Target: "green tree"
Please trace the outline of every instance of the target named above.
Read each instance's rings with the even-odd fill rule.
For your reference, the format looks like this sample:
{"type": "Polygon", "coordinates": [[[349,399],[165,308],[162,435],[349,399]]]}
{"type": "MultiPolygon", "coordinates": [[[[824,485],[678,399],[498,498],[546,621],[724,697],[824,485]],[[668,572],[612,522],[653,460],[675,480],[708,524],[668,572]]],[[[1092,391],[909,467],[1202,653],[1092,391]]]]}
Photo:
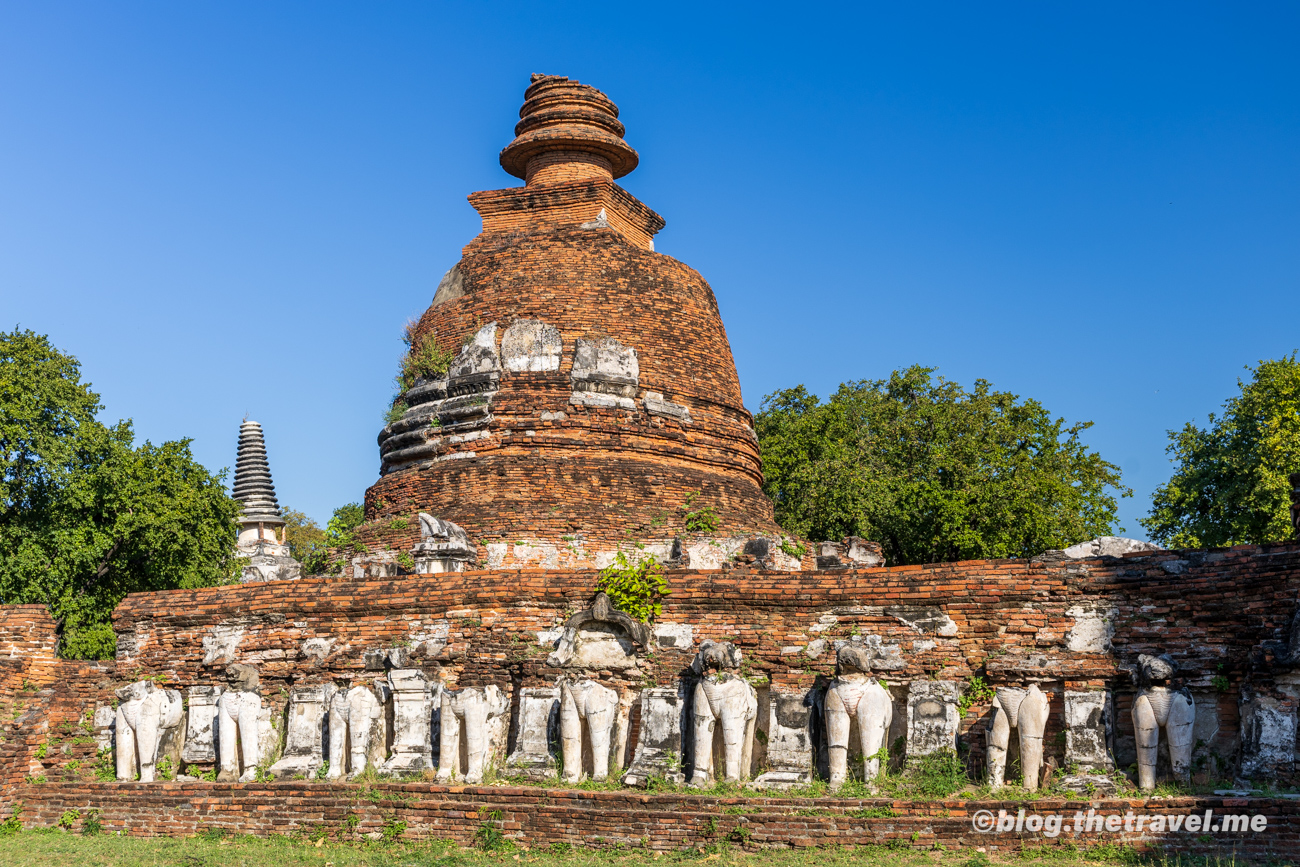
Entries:
{"type": "Polygon", "coordinates": [[[888,380],[847,382],[825,404],[801,386],[768,395],[754,421],[761,448],[766,491],[775,504],[777,521],[788,531],[816,541],[858,535],[881,543],[889,563],[912,564],[994,557],[1031,556],[1111,532],[1117,516],[1116,494],[1131,495],[1120,483],[1120,469],[1087,448],[1079,437],[1092,423],[1069,424],[1053,417],[1036,401],[993,390],[988,382],[978,379],[972,392],[933,375],[934,369],[915,366],[893,373],[888,380]]]}
{"type": "Polygon", "coordinates": [[[332,547],[345,547],[354,543],[353,530],[364,522],[364,508],[360,503],[352,502],[336,508],[326,527],[327,544],[332,547]]]}
{"type": "Polygon", "coordinates": [[[108,658],[116,647],[109,615],[127,593],[186,587],[210,586],[234,580],[239,568],[233,545],[239,506],[224,490],[224,474],[212,474],[194,460],[187,440],[134,446],[130,420],[108,427],[94,417],[102,410],[98,396],[80,378],[79,362],[53,347],[46,336],[19,330],[0,334],[0,603],[46,603],[61,629],[61,654],[71,658],[108,658]]]}
{"type": "Polygon", "coordinates": [[[345,565],[344,561],[336,556],[338,549],[350,548],[358,545],[352,531],[364,521],[364,510],[361,504],[354,502],[336,508],[323,532],[316,523],[302,513],[294,510],[285,510],[286,528],[286,538],[291,550],[291,554],[303,564],[304,575],[335,574],[345,565]]]}
{"type": "Polygon", "coordinates": [[[284,542],[290,547],[290,556],[303,563],[314,554],[327,546],[326,534],[315,521],[301,511],[285,508],[282,513],[285,521],[284,534],[284,542]]]}
{"type": "Polygon", "coordinates": [[[1256,368],[1246,368],[1251,374],[1249,381],[1238,380],[1240,394],[1225,401],[1222,416],[1210,415],[1207,429],[1189,423],[1180,431],[1170,431],[1167,451],[1176,467],[1170,479],[1155,491],[1149,516],[1140,521],[1154,540],[1171,547],[1205,547],[1286,541],[1291,538],[1288,473],[1300,471],[1300,366],[1294,352],[1290,357],[1260,362],[1256,368]]]}

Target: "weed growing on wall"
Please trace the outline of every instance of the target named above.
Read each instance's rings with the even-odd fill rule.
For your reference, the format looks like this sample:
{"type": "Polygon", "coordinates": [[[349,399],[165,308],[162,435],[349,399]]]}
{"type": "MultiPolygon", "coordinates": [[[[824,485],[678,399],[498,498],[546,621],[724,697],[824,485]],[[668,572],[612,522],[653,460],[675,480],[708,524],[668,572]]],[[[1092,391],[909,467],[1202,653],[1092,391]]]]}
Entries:
{"type": "Polygon", "coordinates": [[[441,346],[435,333],[431,331],[419,336],[416,331],[418,324],[417,320],[409,320],[403,331],[403,340],[409,351],[403,356],[397,380],[398,387],[404,391],[414,386],[417,381],[441,376],[447,372],[455,357],[455,353],[441,346]]]}
{"type": "Polygon", "coordinates": [[[966,687],[959,701],[959,710],[963,715],[974,705],[990,701],[995,697],[995,691],[981,676],[972,676],[967,682],[966,687]]]}
{"type": "Polygon", "coordinates": [[[383,418],[385,425],[390,425],[401,419],[409,408],[405,402],[399,399],[394,402],[384,414],[383,418]]]}
{"type": "Polygon", "coordinates": [[[662,612],[661,599],[671,592],[662,573],[662,566],[655,558],[649,556],[635,562],[630,561],[623,552],[619,552],[613,564],[601,570],[597,588],[608,595],[616,608],[645,623],[649,623],[662,612]]]}
{"type": "Polygon", "coordinates": [[[14,805],[10,817],[0,822],[0,837],[6,837],[14,835],[22,831],[21,815],[23,808],[22,802],[19,802],[14,805]]]}
{"type": "Polygon", "coordinates": [[[97,754],[97,759],[95,767],[95,771],[96,779],[100,781],[112,781],[116,780],[116,767],[112,751],[108,749],[100,749],[97,754]]]}
{"type": "Polygon", "coordinates": [[[687,495],[682,507],[685,527],[690,532],[706,534],[715,532],[718,528],[719,518],[715,508],[711,506],[707,506],[696,509],[692,508],[699,496],[700,491],[694,491],[687,495]]]}

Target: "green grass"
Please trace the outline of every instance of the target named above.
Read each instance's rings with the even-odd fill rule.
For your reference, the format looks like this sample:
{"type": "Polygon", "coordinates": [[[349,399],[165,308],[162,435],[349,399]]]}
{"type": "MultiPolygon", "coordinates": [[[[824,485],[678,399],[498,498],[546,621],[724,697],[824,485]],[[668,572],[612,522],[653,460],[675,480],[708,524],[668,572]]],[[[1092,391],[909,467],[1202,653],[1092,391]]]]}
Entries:
{"type": "Polygon", "coordinates": [[[182,839],[121,837],[108,834],[91,837],[57,831],[26,831],[0,840],[0,862],[8,867],[47,867],[75,864],[79,867],[242,867],[326,867],[442,867],[535,864],[539,867],[584,867],[714,863],[726,867],[860,867],[964,867],[977,864],[1012,865],[1149,865],[1153,867],[1229,867],[1241,861],[1141,858],[1131,850],[1117,847],[1081,853],[1065,846],[985,856],[973,850],[920,851],[872,846],[834,849],[748,852],[726,844],[710,849],[656,854],[643,849],[621,848],[597,850],[557,845],[528,848],[508,842],[501,848],[486,852],[438,842],[420,844],[374,843],[340,843],[330,839],[313,840],[284,837],[265,839],[249,837],[227,838],[212,834],[182,839]]]}

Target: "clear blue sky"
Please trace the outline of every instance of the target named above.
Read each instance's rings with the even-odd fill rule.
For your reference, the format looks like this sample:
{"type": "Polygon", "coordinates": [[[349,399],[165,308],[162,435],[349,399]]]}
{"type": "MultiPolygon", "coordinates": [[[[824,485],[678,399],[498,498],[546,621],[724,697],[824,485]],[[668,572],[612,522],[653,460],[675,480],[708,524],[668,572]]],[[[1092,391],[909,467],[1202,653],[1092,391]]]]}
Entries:
{"type": "Polygon", "coordinates": [[[35,328],[81,360],[111,419],[133,417],[141,439],[193,438],[196,456],[212,469],[233,465],[238,425],[245,413],[263,423],[280,500],[322,520],[377,478],[377,435],[400,350],[400,325],[428,305],[437,281],[480,227],[466,194],[517,184],[497,166],[532,71],[568,75],[605,90],[618,104],[643,165],[622,183],[668,220],[656,248],[698,268],[716,290],[751,410],[772,390],[802,383],[824,397],[843,380],[886,377],[891,369],[922,362],[967,385],[981,376],[1070,420],[1095,420],[1086,440],[1121,469],[1136,495],[1122,503],[1122,524],[1136,537],[1153,488],[1167,478],[1166,431],[1217,410],[1246,365],[1300,348],[1300,6],[1293,4],[979,4],[781,5],[314,3],[0,3],[0,328],[35,328]]]}

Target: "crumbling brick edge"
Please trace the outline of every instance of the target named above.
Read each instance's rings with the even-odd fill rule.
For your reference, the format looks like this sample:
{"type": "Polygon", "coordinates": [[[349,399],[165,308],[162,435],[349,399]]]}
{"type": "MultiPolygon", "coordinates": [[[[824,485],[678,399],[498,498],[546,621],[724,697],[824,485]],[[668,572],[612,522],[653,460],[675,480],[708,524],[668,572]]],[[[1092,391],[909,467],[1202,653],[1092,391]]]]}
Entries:
{"type": "Polygon", "coordinates": [[[1300,854],[1300,801],[1277,798],[1200,797],[1005,801],[944,800],[931,802],[824,798],[727,798],[688,794],[574,790],[500,786],[477,787],[395,783],[334,785],[298,781],[241,784],[196,782],[39,784],[17,786],[1,808],[8,814],[21,801],[21,821],[26,828],[56,828],[69,810],[84,816],[95,810],[105,832],[139,836],[187,836],[213,829],[258,836],[278,834],[341,839],[376,837],[399,822],[404,840],[441,839],[469,847],[484,824],[498,828],[506,838],[531,847],[558,843],[594,847],[621,846],[665,851],[710,846],[724,841],[745,848],[887,845],[921,849],[982,847],[991,852],[1012,852],[1040,846],[1115,844],[1194,855],[1234,855],[1237,859],[1259,860],[1300,854]],[[1075,811],[1111,814],[1232,815],[1267,815],[1268,829],[1257,833],[1070,833],[1075,811]],[[1015,814],[1022,809],[1039,815],[1064,814],[1066,827],[1055,839],[1034,833],[976,833],[971,820],[977,810],[1015,814]]]}

